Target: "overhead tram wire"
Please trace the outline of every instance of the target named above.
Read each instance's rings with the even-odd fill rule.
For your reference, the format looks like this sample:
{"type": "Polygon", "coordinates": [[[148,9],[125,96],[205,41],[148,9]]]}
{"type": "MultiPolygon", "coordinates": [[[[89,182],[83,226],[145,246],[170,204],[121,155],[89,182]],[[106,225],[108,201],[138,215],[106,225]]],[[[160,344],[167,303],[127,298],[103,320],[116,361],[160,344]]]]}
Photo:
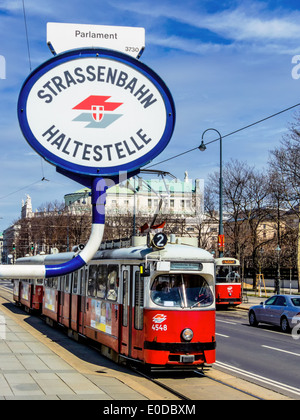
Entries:
{"type": "Polygon", "coordinates": [[[32,71],[31,58],[30,54],[29,41],[27,25],[26,15],[25,10],[25,0],[22,0],[23,10],[24,23],[25,27],[26,40],[27,44],[27,48],[29,64],[30,72],[32,71]]]}
{"type": "MultiPolygon", "coordinates": [[[[281,114],[299,106],[300,104],[300,103],[298,103],[294,105],[287,108],[255,122],[242,127],[242,128],[236,130],[222,136],[222,138],[228,137],[241,131],[251,127],[265,121],[281,114]]],[[[200,148],[198,146],[181,153],[180,153],[169,158],[146,167],[145,169],[148,169],[158,165],[159,164],[164,163],[191,152],[196,150],[200,148]]],[[[215,139],[210,141],[206,143],[205,142],[205,146],[212,143],[221,140],[218,138],[215,139]]]]}
{"type": "Polygon", "coordinates": [[[8,198],[7,197],[12,195],[16,193],[25,189],[27,189],[32,186],[42,181],[50,181],[44,177],[43,178],[28,185],[20,188],[16,190],[11,192],[8,194],[4,196],[0,197],[0,201],[2,199],[8,198]]]}
{"type": "MultiPolygon", "coordinates": [[[[28,30],[26,14],[25,7],[25,0],[22,0],[23,12],[24,23],[25,29],[26,40],[28,57],[29,67],[30,72],[32,71],[32,67],[30,50],[29,41],[28,30]]],[[[33,183],[28,186],[29,187],[41,181],[45,181],[44,180],[48,181],[49,180],[45,178],[44,174],[43,161],[41,157],[41,163],[42,179],[33,183]]],[[[22,190],[23,189],[28,188],[26,187],[24,187],[1,198],[4,198],[17,192],[22,190]]]]}

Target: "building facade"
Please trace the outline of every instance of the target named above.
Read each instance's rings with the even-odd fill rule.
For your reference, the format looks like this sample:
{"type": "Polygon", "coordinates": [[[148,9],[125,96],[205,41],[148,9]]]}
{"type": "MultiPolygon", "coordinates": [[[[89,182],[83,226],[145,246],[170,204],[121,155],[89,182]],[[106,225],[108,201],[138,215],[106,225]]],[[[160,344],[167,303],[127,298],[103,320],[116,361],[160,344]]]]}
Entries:
{"type": "MultiPolygon", "coordinates": [[[[186,171],[183,181],[176,179],[146,179],[139,177],[135,177],[116,185],[111,184],[107,190],[106,203],[106,214],[109,216],[117,213],[122,214],[150,215],[157,211],[163,214],[170,214],[191,217],[203,215],[204,203],[204,181],[197,179],[193,182],[189,177],[186,171]]],[[[91,209],[91,202],[90,191],[87,187],[72,193],[66,194],[64,197],[66,207],[68,207],[71,213],[77,213],[91,209]]]]}
{"type": "MultiPolygon", "coordinates": [[[[117,184],[110,184],[106,194],[106,235],[114,236],[118,239],[125,236],[139,233],[139,227],[146,222],[150,225],[155,218],[166,221],[166,227],[169,233],[198,237],[200,231],[198,225],[203,223],[204,193],[204,180],[190,180],[186,171],[183,181],[176,179],[169,180],[164,177],[149,179],[135,177],[117,184]]],[[[48,253],[54,250],[63,251],[72,247],[76,241],[84,242],[88,236],[92,209],[90,191],[87,187],[64,196],[64,204],[57,209],[55,205],[42,211],[33,211],[31,197],[27,194],[26,201],[22,200],[21,216],[17,223],[4,230],[4,248],[3,257],[5,262],[12,262],[19,256],[44,252],[48,253]],[[74,229],[80,233],[74,236],[74,229]],[[66,242],[65,249],[63,248],[62,241],[66,242]]]]}

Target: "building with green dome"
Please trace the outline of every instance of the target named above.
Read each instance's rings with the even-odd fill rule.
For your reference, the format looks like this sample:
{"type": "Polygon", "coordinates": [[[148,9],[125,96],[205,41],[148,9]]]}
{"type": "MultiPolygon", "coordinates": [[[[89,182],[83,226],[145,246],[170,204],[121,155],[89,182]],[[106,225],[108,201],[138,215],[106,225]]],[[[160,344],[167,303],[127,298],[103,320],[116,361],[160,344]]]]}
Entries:
{"type": "MultiPolygon", "coordinates": [[[[153,214],[159,209],[159,214],[165,214],[189,217],[202,216],[204,209],[204,181],[197,179],[194,181],[188,178],[187,172],[185,172],[184,180],[159,178],[146,179],[139,177],[135,177],[116,185],[112,185],[107,189],[106,206],[106,215],[121,214],[134,214],[142,216],[148,216],[153,214]]],[[[91,210],[91,203],[90,190],[86,187],[64,196],[65,206],[69,208],[70,212],[74,214],[91,210]]]]}

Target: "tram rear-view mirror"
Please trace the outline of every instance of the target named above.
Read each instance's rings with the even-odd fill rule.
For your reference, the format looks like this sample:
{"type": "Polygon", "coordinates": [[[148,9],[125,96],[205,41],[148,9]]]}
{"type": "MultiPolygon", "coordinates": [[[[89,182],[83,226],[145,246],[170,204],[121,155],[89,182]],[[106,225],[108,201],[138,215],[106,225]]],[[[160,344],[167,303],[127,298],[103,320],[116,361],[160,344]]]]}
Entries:
{"type": "Polygon", "coordinates": [[[141,277],[145,277],[150,276],[150,268],[145,266],[146,265],[140,265],[140,273],[141,277]]]}

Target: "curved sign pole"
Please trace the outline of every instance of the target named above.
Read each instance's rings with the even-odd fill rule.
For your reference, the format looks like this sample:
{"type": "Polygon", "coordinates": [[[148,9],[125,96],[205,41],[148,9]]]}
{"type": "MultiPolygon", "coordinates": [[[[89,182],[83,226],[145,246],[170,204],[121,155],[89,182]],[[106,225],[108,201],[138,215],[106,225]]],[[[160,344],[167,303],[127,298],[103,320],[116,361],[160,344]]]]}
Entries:
{"type": "Polygon", "coordinates": [[[92,195],[92,227],[89,239],[83,250],[76,256],[68,262],[56,265],[0,265],[0,278],[24,279],[29,278],[47,278],[65,275],[81,268],[95,255],[101,244],[103,236],[105,220],[105,200],[107,187],[104,178],[93,178],[91,191],[92,195]]]}
{"type": "Polygon", "coordinates": [[[19,123],[24,136],[31,147],[47,161],[55,166],[58,172],[87,186],[91,184],[93,210],[91,235],[84,249],[76,256],[66,263],[55,265],[30,265],[0,266],[0,278],[44,278],[60,276],[73,272],[83,266],[95,255],[102,241],[105,221],[105,192],[107,188],[105,179],[114,178],[122,172],[129,177],[138,173],[141,167],[147,164],[165,149],[171,138],[175,123],[175,108],[172,96],[162,79],[151,69],[131,56],[116,51],[99,48],[85,48],[65,52],[57,55],[36,68],[28,77],[23,85],[19,96],[18,107],[19,123]]]}

